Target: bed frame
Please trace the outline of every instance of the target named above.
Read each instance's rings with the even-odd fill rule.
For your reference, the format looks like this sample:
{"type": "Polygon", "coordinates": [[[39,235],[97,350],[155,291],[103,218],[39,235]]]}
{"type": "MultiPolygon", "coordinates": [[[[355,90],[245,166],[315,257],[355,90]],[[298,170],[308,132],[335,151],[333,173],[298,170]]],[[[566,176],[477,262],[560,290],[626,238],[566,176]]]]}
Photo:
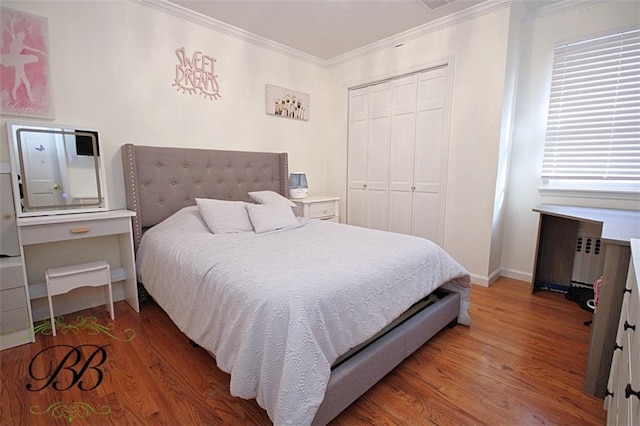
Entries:
{"type": "MultiPolygon", "coordinates": [[[[137,213],[133,219],[134,243],[136,250],[145,229],[155,225],[184,207],[195,205],[195,198],[251,201],[247,193],[256,190],[272,190],[288,197],[288,159],[286,153],[272,153],[138,146],[127,144],[122,146],[122,153],[126,185],[127,208],[137,213]]],[[[435,303],[414,315],[375,340],[332,370],[325,397],[316,414],[313,424],[326,424],[335,417],[405,359],[446,326],[455,324],[459,314],[460,296],[457,292],[446,293],[435,303]]]]}

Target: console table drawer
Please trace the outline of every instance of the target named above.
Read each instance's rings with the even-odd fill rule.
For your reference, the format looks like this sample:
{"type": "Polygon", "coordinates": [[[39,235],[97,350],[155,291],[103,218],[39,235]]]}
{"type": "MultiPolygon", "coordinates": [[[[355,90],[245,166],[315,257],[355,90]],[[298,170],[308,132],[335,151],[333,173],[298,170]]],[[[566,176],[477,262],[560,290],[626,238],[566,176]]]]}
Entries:
{"type": "Polygon", "coordinates": [[[116,219],[111,219],[44,224],[25,226],[21,228],[21,237],[23,245],[38,244],[48,242],[69,240],[93,237],[123,233],[129,233],[130,227],[130,218],[118,218],[116,219]]]}

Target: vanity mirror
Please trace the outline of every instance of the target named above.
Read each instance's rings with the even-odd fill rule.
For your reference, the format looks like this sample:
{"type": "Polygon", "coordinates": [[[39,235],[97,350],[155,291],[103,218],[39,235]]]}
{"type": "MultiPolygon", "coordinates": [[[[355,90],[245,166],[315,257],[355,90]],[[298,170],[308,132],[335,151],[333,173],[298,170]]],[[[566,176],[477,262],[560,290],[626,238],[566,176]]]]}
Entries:
{"type": "Polygon", "coordinates": [[[13,189],[17,215],[21,217],[70,213],[82,213],[108,210],[106,195],[104,158],[101,154],[99,135],[96,130],[63,125],[6,122],[11,160],[13,189]]]}

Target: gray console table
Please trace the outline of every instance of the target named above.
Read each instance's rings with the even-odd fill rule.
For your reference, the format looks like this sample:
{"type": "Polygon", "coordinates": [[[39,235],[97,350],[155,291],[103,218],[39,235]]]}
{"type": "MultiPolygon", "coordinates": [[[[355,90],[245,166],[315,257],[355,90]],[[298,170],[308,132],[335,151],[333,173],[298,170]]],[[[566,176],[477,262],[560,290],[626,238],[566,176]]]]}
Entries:
{"type": "Polygon", "coordinates": [[[575,247],[579,227],[583,221],[599,230],[602,245],[601,250],[604,255],[602,270],[603,283],[600,289],[598,306],[594,314],[590,338],[584,392],[601,398],[605,396],[626,280],[630,262],[630,238],[640,238],[640,211],[634,211],[552,205],[540,205],[533,210],[540,213],[537,244],[531,291],[535,292],[550,285],[560,287],[570,287],[574,261],[575,247]]]}

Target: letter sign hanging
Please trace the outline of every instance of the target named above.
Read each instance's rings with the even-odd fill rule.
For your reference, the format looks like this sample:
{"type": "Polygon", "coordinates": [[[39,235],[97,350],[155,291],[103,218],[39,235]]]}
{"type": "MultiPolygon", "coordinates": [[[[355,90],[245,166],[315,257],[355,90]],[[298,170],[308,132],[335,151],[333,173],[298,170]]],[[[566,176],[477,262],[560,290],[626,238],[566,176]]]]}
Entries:
{"type": "Polygon", "coordinates": [[[184,93],[201,95],[212,100],[216,100],[221,97],[220,90],[214,71],[214,64],[217,60],[211,56],[205,55],[199,51],[195,51],[190,57],[186,53],[184,47],[175,50],[178,61],[175,70],[175,78],[172,86],[176,86],[176,90],[181,91],[184,93]]]}

